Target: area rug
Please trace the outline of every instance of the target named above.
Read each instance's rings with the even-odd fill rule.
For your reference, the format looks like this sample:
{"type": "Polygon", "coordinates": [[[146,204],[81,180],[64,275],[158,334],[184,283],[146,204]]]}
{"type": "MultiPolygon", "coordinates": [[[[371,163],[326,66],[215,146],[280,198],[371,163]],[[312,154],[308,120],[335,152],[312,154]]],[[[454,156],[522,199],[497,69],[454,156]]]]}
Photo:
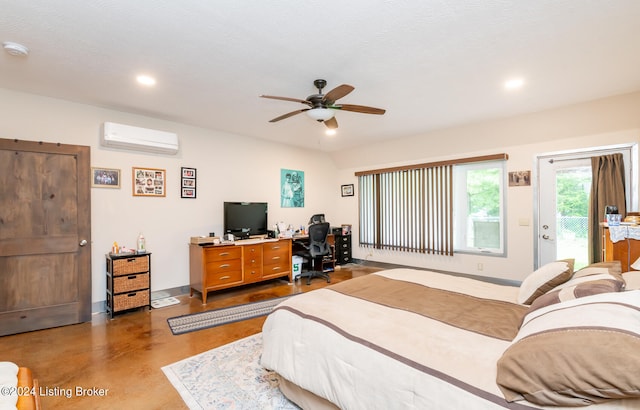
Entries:
{"type": "Polygon", "coordinates": [[[259,363],[262,350],[262,334],[259,333],[161,368],[164,373],[190,409],[284,409],[299,409],[296,405],[286,399],[277,386],[277,381],[272,373],[263,368],[259,363]]]}
{"type": "Polygon", "coordinates": [[[265,316],[272,312],[273,308],[283,301],[295,295],[287,295],[287,296],[225,308],[196,313],[174,317],[167,319],[168,324],[173,334],[177,335],[222,325],[261,316],[265,316]]]}

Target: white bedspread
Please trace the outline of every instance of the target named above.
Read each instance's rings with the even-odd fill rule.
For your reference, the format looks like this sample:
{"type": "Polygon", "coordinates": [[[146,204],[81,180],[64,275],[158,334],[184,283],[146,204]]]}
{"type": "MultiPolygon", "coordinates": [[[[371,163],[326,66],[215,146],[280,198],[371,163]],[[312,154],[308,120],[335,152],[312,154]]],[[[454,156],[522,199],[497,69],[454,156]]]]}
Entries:
{"type": "MultiPolygon", "coordinates": [[[[342,409],[518,409],[541,408],[533,405],[506,402],[496,384],[496,363],[510,342],[453,326],[410,311],[385,306],[333,291],[330,287],[302,294],[283,302],[267,319],[263,327],[264,349],[262,356],[262,365],[301,387],[332,402],[342,409]]],[[[374,274],[388,278],[471,295],[475,297],[515,303],[518,288],[420,270],[395,269],[374,274]]],[[[618,401],[590,407],[598,410],[635,408],[632,403],[618,401]]]]}

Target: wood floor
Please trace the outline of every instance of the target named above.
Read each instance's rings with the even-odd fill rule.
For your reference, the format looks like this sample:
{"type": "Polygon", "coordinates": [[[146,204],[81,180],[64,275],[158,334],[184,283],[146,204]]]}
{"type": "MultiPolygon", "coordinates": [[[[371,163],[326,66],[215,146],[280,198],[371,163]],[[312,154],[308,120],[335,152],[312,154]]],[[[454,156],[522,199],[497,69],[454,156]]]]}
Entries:
{"type": "MultiPolygon", "coordinates": [[[[311,285],[306,285],[306,280],[292,284],[282,279],[209,294],[207,304],[203,306],[200,294],[179,296],[181,304],[153,310],[143,309],[117,316],[112,320],[104,313],[93,315],[92,322],[14,335],[0,337],[0,361],[11,361],[31,368],[41,387],[43,409],[108,409],[121,408],[144,409],[181,409],[186,407],[181,398],[161,371],[161,367],[253,334],[260,333],[265,317],[261,317],[177,336],[172,334],[165,320],[170,317],[257,301],[316,289],[328,285],[324,279],[314,279],[311,285]],[[78,388],[86,394],[83,398],[75,395],[78,388]],[[67,391],[72,391],[71,398],[66,397],[67,391]]],[[[378,267],[349,264],[331,274],[332,284],[380,270],[378,267]]]]}

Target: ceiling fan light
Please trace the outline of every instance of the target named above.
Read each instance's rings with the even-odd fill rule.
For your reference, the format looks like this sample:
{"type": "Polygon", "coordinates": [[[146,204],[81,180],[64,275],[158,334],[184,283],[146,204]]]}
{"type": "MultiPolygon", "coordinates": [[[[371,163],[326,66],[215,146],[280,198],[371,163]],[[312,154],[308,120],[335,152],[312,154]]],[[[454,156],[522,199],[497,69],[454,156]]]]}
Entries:
{"type": "Polygon", "coordinates": [[[309,117],[317,121],[325,121],[330,119],[334,117],[335,113],[335,111],[331,109],[323,108],[312,108],[314,109],[307,110],[306,113],[309,117]]]}

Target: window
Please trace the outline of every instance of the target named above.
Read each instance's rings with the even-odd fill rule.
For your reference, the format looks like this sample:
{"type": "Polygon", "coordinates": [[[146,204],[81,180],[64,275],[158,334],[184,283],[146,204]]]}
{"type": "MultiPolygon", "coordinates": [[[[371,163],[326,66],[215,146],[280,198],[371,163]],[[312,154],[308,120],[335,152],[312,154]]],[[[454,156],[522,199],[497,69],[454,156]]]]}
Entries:
{"type": "Polygon", "coordinates": [[[504,244],[505,174],[505,161],[492,161],[486,162],[455,165],[454,170],[454,206],[453,211],[454,227],[454,247],[455,251],[504,254],[504,244]]]}
{"type": "Polygon", "coordinates": [[[360,245],[384,249],[445,254],[449,255],[453,253],[451,210],[452,204],[451,200],[452,186],[451,182],[452,166],[448,166],[416,169],[400,170],[378,174],[359,176],[360,206],[360,245]]]}
{"type": "Polygon", "coordinates": [[[378,170],[358,172],[360,221],[359,238],[360,246],[394,250],[451,255],[455,251],[504,254],[504,194],[506,154],[488,156],[378,170]]]}

